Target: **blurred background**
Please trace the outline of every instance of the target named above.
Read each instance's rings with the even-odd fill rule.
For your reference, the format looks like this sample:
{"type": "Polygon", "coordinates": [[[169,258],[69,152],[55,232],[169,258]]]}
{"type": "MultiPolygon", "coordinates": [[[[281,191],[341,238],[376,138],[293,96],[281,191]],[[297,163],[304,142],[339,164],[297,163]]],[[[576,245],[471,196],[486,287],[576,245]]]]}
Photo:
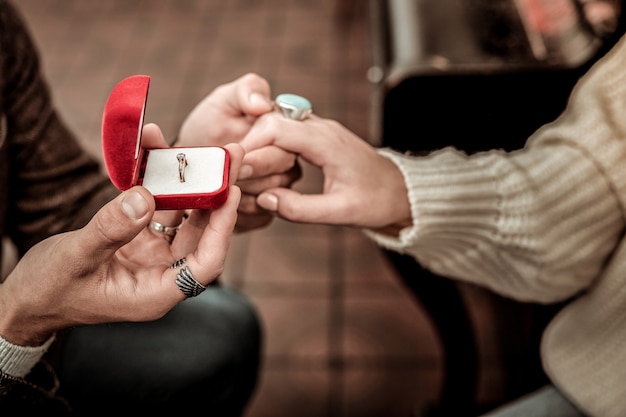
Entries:
{"type": "MultiPolygon", "coordinates": [[[[251,71],[266,77],[274,95],[291,92],[309,98],[318,116],[336,119],[373,145],[382,143],[386,121],[398,115],[394,138],[405,138],[421,113],[431,107],[439,110],[438,128],[467,127],[453,118],[445,119],[454,100],[424,100],[419,109],[404,105],[422,94],[444,97],[439,84],[419,84],[398,97],[391,90],[413,76],[415,54],[397,53],[388,69],[391,48],[380,47],[388,43],[416,52],[452,44],[449,57],[432,52],[428,60],[429,75],[433,69],[451,68],[450,58],[479,58],[471,68],[502,63],[492,53],[515,57],[517,65],[546,60],[553,68],[575,67],[577,71],[556,75],[567,82],[555,96],[559,102],[543,118],[556,116],[569,88],[598,47],[597,38],[573,36],[574,42],[556,43],[568,46],[557,50],[553,40],[523,36],[525,20],[515,16],[509,0],[467,2],[487,7],[487,14],[472,17],[489,49],[472,49],[469,27],[453,24],[456,36],[423,40],[420,32],[412,32],[417,3],[430,9],[421,24],[438,30],[445,18],[458,16],[460,1],[390,1],[396,8],[379,7],[384,1],[338,0],[17,0],[42,54],[43,65],[61,115],[93,154],[100,157],[100,124],[104,104],[113,86],[128,75],[147,74],[152,77],[145,121],[158,123],[168,138],[173,138],[187,112],[215,87],[251,71]],[[508,44],[496,41],[511,38],[508,44]]],[[[520,329],[493,322],[503,301],[467,284],[458,286],[456,295],[467,302],[462,329],[474,336],[451,343],[462,354],[454,367],[445,363],[442,344],[430,314],[408,288],[389,258],[359,231],[350,228],[291,224],[277,219],[270,227],[234,237],[222,283],[235,287],[249,297],[258,309],[265,336],[260,382],[245,417],[402,417],[417,416],[443,396],[446,371],[467,371],[455,413],[449,416],[475,415],[472,405],[493,404],[507,396],[499,334],[518,334],[520,329]]],[[[305,178],[294,186],[304,192],[320,190],[323,182],[319,171],[305,164],[305,178]]],[[[432,296],[439,308],[453,310],[458,300],[432,296]]],[[[528,347],[521,338],[515,341],[520,352],[528,347]]],[[[475,142],[475,135],[450,133],[450,137],[465,136],[475,142]]],[[[446,402],[454,405],[447,387],[446,402]]],[[[518,132],[524,137],[534,125],[518,132]]],[[[516,367],[526,367],[525,361],[517,361],[516,367]]],[[[481,96],[481,89],[466,96],[481,96]]],[[[538,93],[520,84],[525,92],[538,93]]],[[[503,108],[498,98],[491,103],[503,108]]],[[[525,317],[522,309],[513,314],[525,317]]]]}

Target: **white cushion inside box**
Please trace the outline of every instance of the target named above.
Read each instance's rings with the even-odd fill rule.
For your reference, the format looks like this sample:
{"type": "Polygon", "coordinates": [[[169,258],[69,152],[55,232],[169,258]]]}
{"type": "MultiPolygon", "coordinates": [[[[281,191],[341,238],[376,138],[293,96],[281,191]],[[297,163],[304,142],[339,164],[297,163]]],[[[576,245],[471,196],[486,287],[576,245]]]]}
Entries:
{"type": "Polygon", "coordinates": [[[225,150],[218,147],[199,147],[197,148],[181,148],[151,149],[148,156],[142,185],[154,195],[198,194],[211,193],[220,189],[223,185],[225,160],[225,150]],[[180,152],[186,154],[187,164],[184,173],[185,182],[180,182],[179,175],[179,162],[177,156],[180,152]]]}

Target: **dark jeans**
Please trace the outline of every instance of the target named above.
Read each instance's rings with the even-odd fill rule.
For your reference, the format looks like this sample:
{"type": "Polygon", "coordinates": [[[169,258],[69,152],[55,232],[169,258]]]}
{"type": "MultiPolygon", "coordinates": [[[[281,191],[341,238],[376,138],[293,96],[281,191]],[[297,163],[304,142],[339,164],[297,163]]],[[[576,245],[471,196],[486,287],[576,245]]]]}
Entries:
{"type": "Polygon", "coordinates": [[[209,288],[197,297],[185,300],[160,320],[144,323],[121,323],[75,328],[63,336],[63,344],[58,356],[59,362],[58,372],[63,394],[71,403],[79,415],[116,415],[120,412],[152,412],[182,411],[204,409],[207,415],[232,417],[241,415],[255,388],[258,374],[262,334],[257,315],[250,302],[233,289],[222,286],[209,288]]]}

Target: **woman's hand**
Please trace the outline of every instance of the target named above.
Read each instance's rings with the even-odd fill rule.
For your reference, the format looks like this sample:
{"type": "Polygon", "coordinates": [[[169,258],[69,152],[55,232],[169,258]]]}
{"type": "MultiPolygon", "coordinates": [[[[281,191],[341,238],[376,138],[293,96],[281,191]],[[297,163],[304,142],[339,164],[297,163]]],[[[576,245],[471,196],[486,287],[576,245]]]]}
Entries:
{"type": "Polygon", "coordinates": [[[381,228],[410,223],[411,215],[404,178],[394,163],[377,153],[375,148],[335,121],[318,117],[314,115],[302,121],[290,120],[273,113],[261,117],[241,143],[247,153],[268,146],[276,146],[288,152],[301,156],[304,160],[322,169],[324,177],[323,193],[305,195],[283,187],[270,188],[259,194],[257,201],[259,205],[290,221],[354,226],[372,228],[381,228]]]}

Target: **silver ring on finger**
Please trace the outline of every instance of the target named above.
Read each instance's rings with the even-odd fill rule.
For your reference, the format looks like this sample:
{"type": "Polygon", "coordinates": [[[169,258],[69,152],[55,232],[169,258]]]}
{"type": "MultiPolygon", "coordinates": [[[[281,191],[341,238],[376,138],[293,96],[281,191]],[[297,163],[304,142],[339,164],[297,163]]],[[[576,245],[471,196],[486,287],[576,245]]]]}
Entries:
{"type": "Polygon", "coordinates": [[[167,241],[171,243],[182,225],[182,223],[176,226],[166,226],[160,223],[155,221],[151,221],[148,227],[152,230],[162,235],[167,241]]]}

